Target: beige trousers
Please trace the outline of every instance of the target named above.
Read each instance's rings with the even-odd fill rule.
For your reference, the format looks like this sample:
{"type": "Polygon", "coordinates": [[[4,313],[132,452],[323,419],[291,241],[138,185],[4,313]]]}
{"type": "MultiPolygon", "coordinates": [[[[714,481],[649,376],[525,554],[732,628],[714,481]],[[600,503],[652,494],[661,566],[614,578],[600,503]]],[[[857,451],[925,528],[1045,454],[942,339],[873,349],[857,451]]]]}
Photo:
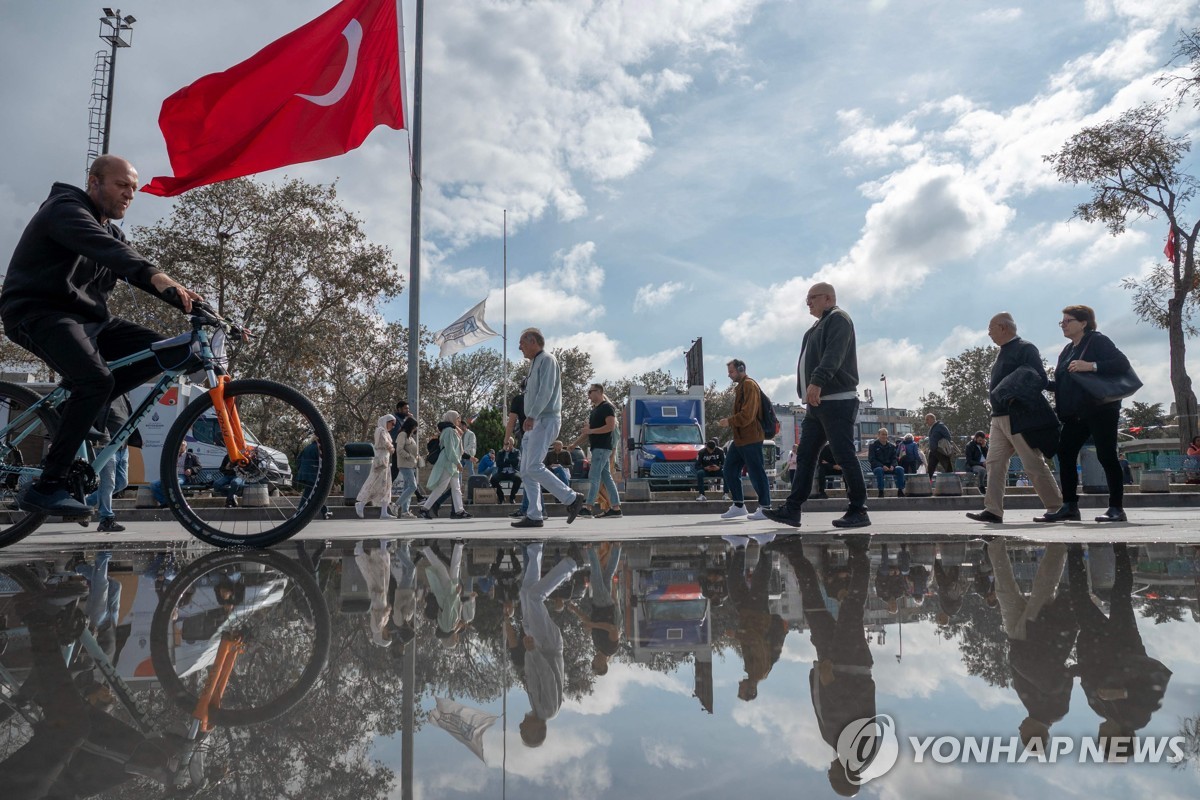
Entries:
{"type": "Polygon", "coordinates": [[[1048,464],[1040,452],[1030,447],[1022,434],[1012,434],[1008,415],[991,418],[988,455],[986,461],[988,473],[988,483],[985,496],[985,510],[1003,518],[1003,501],[1009,461],[1014,452],[1020,457],[1026,474],[1031,481],[1040,499],[1048,511],[1056,511],[1062,506],[1062,495],[1048,464]]]}

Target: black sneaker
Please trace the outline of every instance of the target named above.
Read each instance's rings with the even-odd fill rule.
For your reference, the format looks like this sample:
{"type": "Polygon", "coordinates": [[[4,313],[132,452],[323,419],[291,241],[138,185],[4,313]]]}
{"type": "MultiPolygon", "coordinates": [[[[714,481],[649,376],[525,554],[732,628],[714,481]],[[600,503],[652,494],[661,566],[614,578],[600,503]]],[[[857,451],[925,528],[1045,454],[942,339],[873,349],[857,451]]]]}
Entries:
{"type": "MultiPolygon", "coordinates": [[[[579,510],[578,516],[583,517],[594,517],[593,512],[589,508],[585,506],[579,510]]],[[[604,516],[603,513],[597,516],[604,516]]]]}
{"type": "Polygon", "coordinates": [[[40,488],[36,485],[29,487],[18,499],[18,504],[23,511],[41,513],[69,518],[82,517],[90,517],[93,511],[90,507],[76,499],[62,486],[53,484],[40,488]]]}
{"type": "Polygon", "coordinates": [[[867,513],[865,510],[848,510],[842,518],[833,520],[832,523],[834,527],[843,528],[853,528],[870,526],[871,522],[867,513]]]}
{"type": "Polygon", "coordinates": [[[994,524],[1003,524],[1003,518],[989,511],[985,510],[980,512],[970,512],[966,513],[966,517],[976,521],[994,524]]]}
{"type": "Polygon", "coordinates": [[[799,512],[792,512],[785,506],[779,509],[763,509],[763,514],[768,520],[793,527],[800,527],[801,523],[801,516],[799,512]]]}
{"type": "Polygon", "coordinates": [[[468,519],[473,517],[472,513],[465,511],[459,512],[452,512],[449,516],[453,519],[468,519]]]}
{"type": "Polygon", "coordinates": [[[567,524],[572,524],[585,504],[584,498],[582,494],[576,493],[575,499],[566,507],[567,515],[567,524]]]}
{"type": "Polygon", "coordinates": [[[522,516],[519,520],[512,522],[510,526],[517,528],[524,528],[543,527],[544,523],[542,520],[535,520],[528,517],[522,516]]]}
{"type": "Polygon", "coordinates": [[[236,496],[231,496],[226,499],[225,508],[236,508],[240,505],[236,496]]]}
{"type": "Polygon", "coordinates": [[[601,518],[619,518],[623,516],[622,510],[615,508],[611,508],[598,516],[601,518]]]}
{"type": "Polygon", "coordinates": [[[524,513],[518,510],[510,514],[509,513],[509,517],[516,519],[524,517],[525,515],[524,513]]]}
{"type": "Polygon", "coordinates": [[[122,532],[126,530],[125,526],[117,523],[113,517],[105,517],[100,520],[97,531],[103,533],[111,533],[122,532]]]}

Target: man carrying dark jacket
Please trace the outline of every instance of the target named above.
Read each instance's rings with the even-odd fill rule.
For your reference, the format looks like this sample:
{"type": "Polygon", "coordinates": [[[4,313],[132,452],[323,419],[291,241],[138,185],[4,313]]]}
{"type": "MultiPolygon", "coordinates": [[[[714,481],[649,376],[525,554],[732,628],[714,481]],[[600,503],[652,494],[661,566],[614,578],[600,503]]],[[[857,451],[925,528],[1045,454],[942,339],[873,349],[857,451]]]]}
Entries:
{"type": "Polygon", "coordinates": [[[1048,405],[1041,393],[1047,387],[1047,379],[1038,348],[1018,337],[1015,321],[1008,312],[993,316],[988,329],[989,336],[1000,349],[991,371],[989,386],[992,402],[992,412],[987,465],[988,476],[984,511],[966,513],[969,519],[991,523],[1003,523],[1003,501],[1009,461],[1014,452],[1020,457],[1025,472],[1048,512],[1060,508],[1062,501],[1061,493],[1044,458],[1023,433],[1014,431],[1015,424],[1010,415],[1023,414],[1022,422],[1031,425],[1030,431],[1039,428],[1034,420],[1040,417],[1034,405],[1040,397],[1041,403],[1048,405]],[[1011,376],[1010,384],[1020,384],[1020,390],[1008,395],[1000,387],[1011,376]]]}
{"type": "Polygon", "coordinates": [[[127,160],[111,155],[98,156],[89,170],[86,190],[56,182],[49,195],[24,230],[11,259],[0,297],[0,318],[8,338],[36,355],[61,375],[71,394],[61,407],[59,428],[45,459],[42,476],[18,501],[23,510],[75,517],[90,515],[90,508],[69,492],[66,475],[90,427],[97,421],[96,409],[107,411],[111,400],[160,372],[159,362],[173,366],[188,358],[187,347],[160,352],[158,360],[150,358],[111,372],[105,362],[136,353],[164,337],[151,330],[109,315],[108,298],[119,278],[188,312],[200,296],[173,280],[125,242],[124,234],[114,221],[123,219],[138,186],[137,173],[127,160]],[[163,294],[173,288],[172,298],[163,294]]]}
{"type": "Polygon", "coordinates": [[[849,506],[843,518],[833,520],[834,527],[860,527],[871,525],[866,506],[866,485],[860,468],[854,443],[854,428],[858,405],[857,389],[858,377],[855,330],[850,316],[836,305],[835,288],[827,283],[818,283],[810,287],[807,298],[809,313],[818,320],[803,337],[797,368],[797,391],[808,408],[801,429],[791,493],[782,507],[765,512],[767,519],[796,527],[800,525],[801,506],[810,496],[819,453],[827,440],[846,483],[849,506]]]}

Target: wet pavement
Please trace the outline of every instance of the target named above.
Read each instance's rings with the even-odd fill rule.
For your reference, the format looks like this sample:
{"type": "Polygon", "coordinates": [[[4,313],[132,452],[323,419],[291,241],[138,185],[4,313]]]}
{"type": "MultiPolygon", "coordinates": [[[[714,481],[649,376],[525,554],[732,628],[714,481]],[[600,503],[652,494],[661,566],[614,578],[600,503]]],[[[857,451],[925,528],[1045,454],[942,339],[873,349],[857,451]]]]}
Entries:
{"type": "Polygon", "coordinates": [[[0,797],[491,798],[828,797],[853,794],[882,797],[1196,797],[1200,779],[1200,541],[1177,509],[1121,526],[978,526],[927,515],[837,539],[817,521],[800,535],[773,535],[780,529],[685,518],[550,523],[539,540],[514,540],[499,521],[320,523],[273,551],[212,551],[160,523],[138,523],[116,538],[47,528],[0,556],[0,797]],[[1152,540],[1152,527],[1177,534],[1152,540]]]}

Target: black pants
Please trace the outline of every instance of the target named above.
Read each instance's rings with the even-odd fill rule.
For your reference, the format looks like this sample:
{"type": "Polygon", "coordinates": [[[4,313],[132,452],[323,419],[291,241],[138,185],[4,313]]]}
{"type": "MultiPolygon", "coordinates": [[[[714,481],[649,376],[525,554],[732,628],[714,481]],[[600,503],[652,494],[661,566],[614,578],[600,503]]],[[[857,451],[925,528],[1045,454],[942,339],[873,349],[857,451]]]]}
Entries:
{"type": "Polygon", "coordinates": [[[854,427],[859,401],[855,399],[827,401],[809,407],[801,427],[797,456],[797,465],[786,507],[797,512],[810,495],[820,451],[828,441],[837,464],[842,467],[842,478],[846,485],[850,511],[858,511],[866,509],[866,487],[854,445],[854,427]]]}
{"type": "Polygon", "coordinates": [[[497,502],[503,501],[503,490],[501,486],[501,481],[506,481],[510,483],[510,487],[509,502],[515,502],[515,497],[520,490],[522,481],[519,475],[515,473],[504,474],[500,473],[496,473],[491,479],[491,484],[497,493],[497,502]]]}
{"type": "Polygon", "coordinates": [[[115,317],[101,323],[89,322],[80,316],[63,313],[53,313],[23,319],[6,333],[14,342],[43,359],[61,378],[70,395],[59,409],[60,418],[59,429],[43,464],[43,479],[56,480],[65,476],[90,427],[95,423],[103,430],[105,420],[97,417],[97,408],[105,418],[112,397],[126,392],[159,374],[164,366],[171,367],[179,365],[188,358],[186,346],[163,351],[157,358],[149,358],[111,372],[105,362],[131,355],[147,348],[164,337],[154,331],[115,317]]]}
{"type": "MultiPolygon", "coordinates": [[[[834,468],[835,464],[818,463],[816,470],[817,478],[817,485],[818,493],[826,493],[828,489],[828,478],[832,476],[841,476],[842,472],[834,468]]],[[[795,471],[793,471],[792,481],[794,484],[795,475],[795,471]]]]}
{"type": "Polygon", "coordinates": [[[1117,448],[1117,434],[1120,412],[1119,402],[1088,409],[1064,421],[1060,434],[1058,453],[1061,488],[1064,502],[1078,502],[1078,474],[1076,468],[1080,450],[1089,437],[1094,441],[1097,457],[1104,470],[1109,493],[1109,507],[1123,508],[1123,472],[1120,465],[1117,448]]]}

